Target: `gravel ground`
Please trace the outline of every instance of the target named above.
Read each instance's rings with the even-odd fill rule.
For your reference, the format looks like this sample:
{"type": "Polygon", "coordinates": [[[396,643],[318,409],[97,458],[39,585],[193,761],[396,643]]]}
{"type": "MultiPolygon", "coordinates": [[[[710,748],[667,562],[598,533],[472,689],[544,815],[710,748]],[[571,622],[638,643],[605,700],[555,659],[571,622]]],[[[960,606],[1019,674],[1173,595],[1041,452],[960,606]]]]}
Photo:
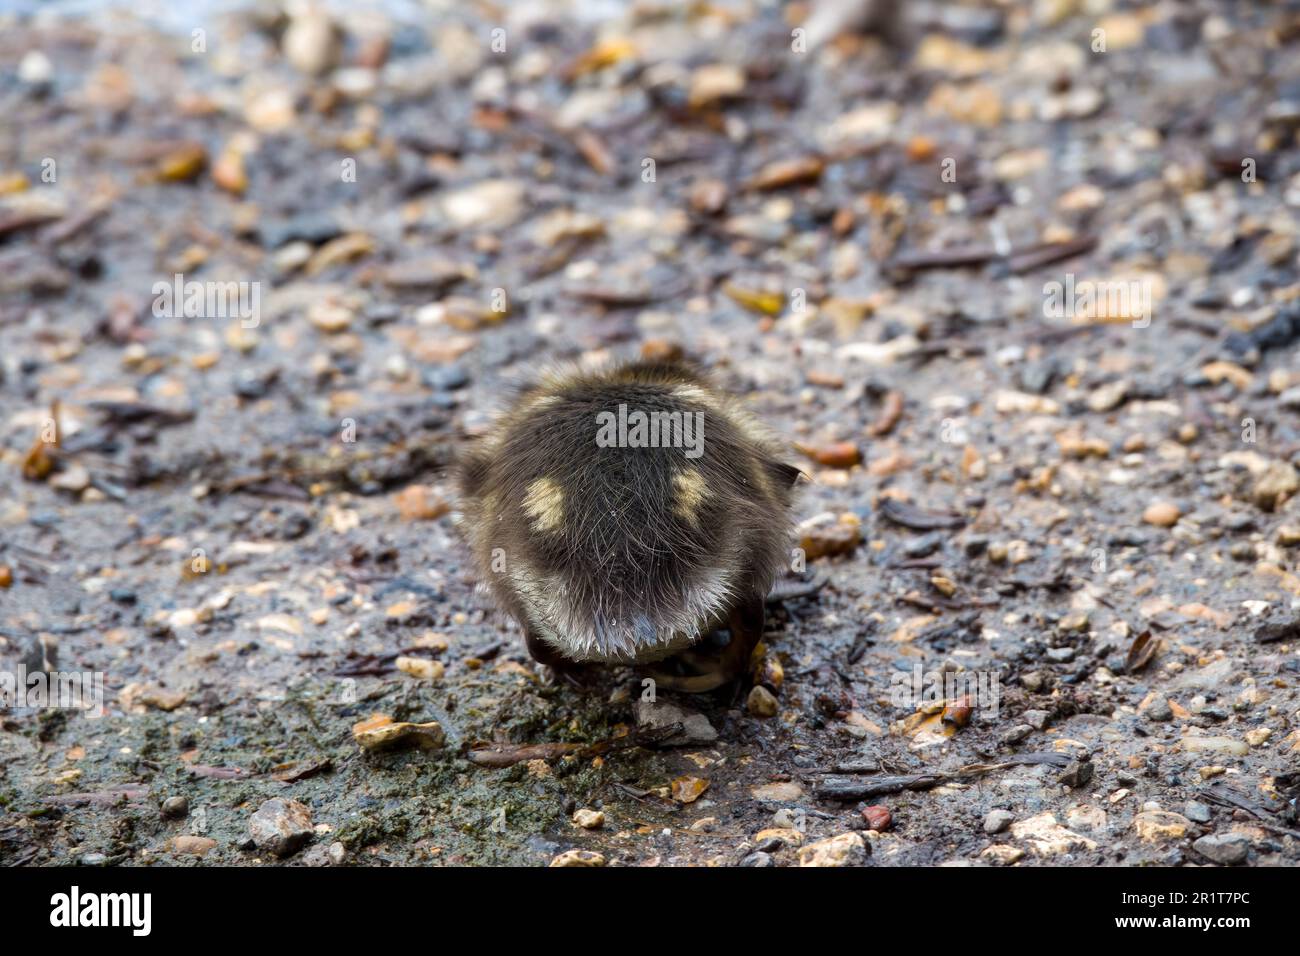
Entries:
{"type": "Polygon", "coordinates": [[[824,27],[840,4],[420,5],[253,14],[236,8],[157,26],[123,14],[0,20],[0,659],[4,666],[103,674],[103,717],[19,701],[0,716],[0,859],[9,864],[304,865],[1296,865],[1300,860],[1300,416],[1300,151],[1300,14],[1279,4],[1048,2],[920,5],[841,32],[824,27]],[[461,440],[482,431],[505,388],[547,363],[640,355],[698,361],[790,441],[807,476],[798,506],[801,555],[770,604],[765,642],[745,683],[713,694],[646,699],[637,674],[610,668],[587,690],[555,683],[525,655],[520,632],[477,591],[444,469],[461,440]],[[230,299],[190,303],[187,284],[230,299]]]}

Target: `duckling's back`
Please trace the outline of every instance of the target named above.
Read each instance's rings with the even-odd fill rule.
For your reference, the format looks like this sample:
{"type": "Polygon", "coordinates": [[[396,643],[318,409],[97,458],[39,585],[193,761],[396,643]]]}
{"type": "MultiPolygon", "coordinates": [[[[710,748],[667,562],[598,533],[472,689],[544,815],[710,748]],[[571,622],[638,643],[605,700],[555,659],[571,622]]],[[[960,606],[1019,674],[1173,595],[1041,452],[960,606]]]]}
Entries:
{"type": "Polygon", "coordinates": [[[513,408],[461,463],[460,476],[466,531],[487,583],[500,602],[534,635],[571,661],[649,661],[685,647],[723,619],[736,601],[764,595],[788,556],[790,488],[798,470],[779,462],[777,446],[745,412],[691,371],[676,365],[632,364],[603,373],[555,375],[522,392],[513,408]]]}

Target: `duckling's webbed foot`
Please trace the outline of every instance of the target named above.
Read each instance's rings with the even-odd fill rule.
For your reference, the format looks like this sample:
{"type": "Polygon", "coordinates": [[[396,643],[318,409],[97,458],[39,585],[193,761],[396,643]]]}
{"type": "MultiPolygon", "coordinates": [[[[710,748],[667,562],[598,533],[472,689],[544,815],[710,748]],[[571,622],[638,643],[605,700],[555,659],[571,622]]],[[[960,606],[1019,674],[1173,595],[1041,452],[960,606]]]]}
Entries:
{"type": "Polygon", "coordinates": [[[702,642],[658,665],[645,669],[645,673],[662,689],[687,693],[706,693],[734,682],[745,675],[754,649],[762,637],[764,621],[764,602],[760,597],[738,603],[732,608],[727,618],[730,639],[723,648],[715,649],[702,642]]]}
{"type": "Polygon", "coordinates": [[[530,628],[525,633],[526,647],[531,657],[537,662],[550,669],[556,681],[565,683],[572,687],[585,689],[592,684],[594,676],[591,665],[570,660],[559,653],[552,645],[545,641],[530,628]]]}

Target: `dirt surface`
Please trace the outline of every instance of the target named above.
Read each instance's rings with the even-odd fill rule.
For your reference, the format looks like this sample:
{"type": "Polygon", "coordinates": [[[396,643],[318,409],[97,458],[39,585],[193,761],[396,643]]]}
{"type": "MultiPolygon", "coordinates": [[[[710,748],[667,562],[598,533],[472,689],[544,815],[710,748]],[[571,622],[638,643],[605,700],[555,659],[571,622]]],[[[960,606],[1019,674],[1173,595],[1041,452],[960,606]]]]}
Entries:
{"type": "Polygon", "coordinates": [[[604,863],[608,865],[1298,864],[1300,737],[1300,363],[1300,151],[1300,15],[1275,4],[1055,2],[928,6],[819,43],[809,8],[647,3],[598,13],[586,4],[453,5],[285,16],[231,11],[161,28],[124,15],[8,17],[0,39],[0,661],[103,674],[105,716],[19,705],[0,717],[0,859],[9,864],[316,865],[604,863]],[[546,362],[681,353],[700,363],[799,448],[803,554],[782,589],[825,581],[770,607],[763,654],[743,687],[645,702],[638,675],[611,669],[588,691],[555,684],[526,657],[519,632],[477,592],[444,471],[459,441],[481,430],[505,390],[546,362]],[[180,275],[193,283],[246,282],[257,309],[185,312],[154,289],[180,275]],[[898,699],[898,677],[993,678],[997,701],[898,699]],[[440,727],[386,752],[362,750],[353,728],[374,715],[440,727]],[[672,747],[637,722],[679,724],[694,742],[672,747]]]}

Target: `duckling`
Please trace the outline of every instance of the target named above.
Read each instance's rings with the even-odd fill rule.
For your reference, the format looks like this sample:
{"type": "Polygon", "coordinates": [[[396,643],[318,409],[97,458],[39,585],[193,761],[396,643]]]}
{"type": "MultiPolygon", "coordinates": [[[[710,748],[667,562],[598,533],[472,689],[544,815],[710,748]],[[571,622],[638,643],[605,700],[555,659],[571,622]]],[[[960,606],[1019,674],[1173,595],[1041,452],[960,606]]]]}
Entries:
{"type": "Polygon", "coordinates": [[[676,655],[697,670],[692,675],[652,670],[659,686],[696,693],[723,686],[743,673],[764,626],[764,598],[790,557],[792,500],[799,469],[782,461],[781,445],[735,399],[716,388],[698,371],[677,363],[632,362],[596,371],[553,371],[518,392],[511,407],[459,457],[455,470],[460,502],[459,524],[489,592],[523,629],[530,656],[571,679],[593,664],[649,665],[676,655]],[[728,633],[731,641],[715,656],[679,654],[728,633]]]}

